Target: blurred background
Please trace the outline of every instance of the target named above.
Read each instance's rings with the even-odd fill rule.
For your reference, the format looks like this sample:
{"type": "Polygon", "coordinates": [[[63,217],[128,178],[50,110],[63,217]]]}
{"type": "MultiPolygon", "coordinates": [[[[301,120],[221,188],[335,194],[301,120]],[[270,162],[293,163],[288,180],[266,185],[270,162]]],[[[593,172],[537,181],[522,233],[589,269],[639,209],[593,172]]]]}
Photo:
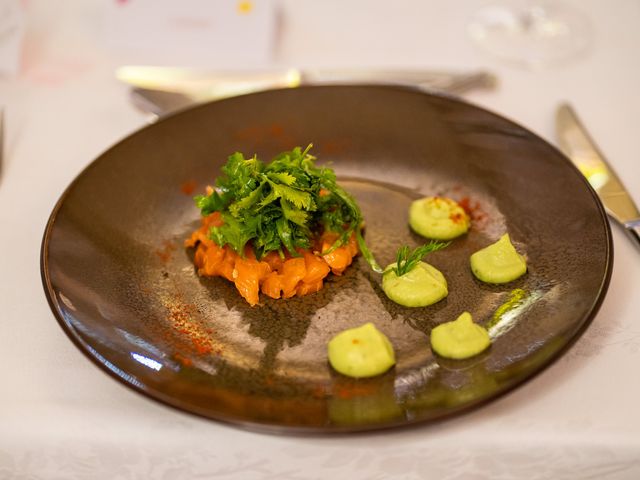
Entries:
{"type": "Polygon", "coordinates": [[[323,479],[356,458],[350,478],[389,478],[383,473],[415,467],[413,478],[422,478],[426,470],[443,479],[451,473],[451,464],[469,467],[467,478],[509,478],[514,471],[524,478],[575,478],[576,470],[597,478],[638,478],[639,422],[633,413],[639,399],[633,359],[640,355],[640,334],[637,327],[638,254],[620,229],[613,228],[616,262],[609,292],[594,323],[567,356],[527,386],[475,414],[434,427],[427,436],[420,428],[367,438],[367,444],[340,439],[265,438],[190,417],[167,415],[164,409],[132,394],[96,371],[68,341],[54,321],[41,289],[39,255],[42,233],[52,209],[69,183],[104,150],[155,119],[152,106],[134,95],[135,88],[155,88],[191,99],[194,87],[199,95],[222,72],[233,77],[236,86],[246,83],[249,74],[287,82],[298,81],[301,73],[338,71],[369,81],[382,71],[450,79],[482,72],[495,81],[477,83],[457,92],[470,102],[506,116],[555,144],[555,110],[561,101],[571,102],[633,196],[640,200],[637,145],[640,104],[640,2],[636,0],[393,0],[0,0],[0,107],[4,120],[4,157],[0,165],[0,267],[5,283],[0,285],[0,304],[3,317],[0,346],[4,353],[0,376],[5,380],[0,402],[0,478],[11,478],[12,471],[25,474],[17,478],[87,478],[88,466],[110,466],[113,478],[135,478],[116,471],[126,458],[151,472],[158,463],[173,469],[178,456],[183,467],[206,466],[215,458],[218,467],[233,472],[235,461],[285,473],[271,478],[303,478],[283,471],[293,464],[303,472],[313,460],[323,479]],[[552,456],[558,468],[555,476],[543,471],[552,456]],[[87,444],[87,425],[96,425],[94,444],[87,444]],[[470,453],[464,464],[457,456],[462,443],[470,453]],[[168,447],[155,451],[151,440],[167,441],[168,447]],[[73,464],[76,451],[91,453],[73,464]],[[64,476],[65,469],[82,472],[76,477],[64,476]],[[193,456],[193,443],[201,447],[202,456],[193,456]],[[217,431],[226,441],[210,441],[217,431]]]}
{"type": "MultiPolygon", "coordinates": [[[[210,0],[67,0],[61,3],[44,0],[1,0],[2,17],[0,59],[0,101],[5,111],[5,147],[10,153],[28,120],[30,134],[52,139],[46,150],[47,157],[65,156],[78,167],[57,173],[68,179],[102,150],[145,122],[147,117],[131,104],[130,85],[116,78],[118,68],[128,65],[191,67],[205,71],[308,69],[351,69],[366,72],[371,69],[464,72],[487,71],[497,79],[495,88],[472,88],[463,94],[469,100],[511,118],[552,141],[553,137],[553,113],[558,101],[571,100],[609,156],[620,158],[633,148],[634,137],[618,126],[634,124],[640,102],[634,91],[640,82],[637,27],[640,22],[640,6],[636,0],[619,0],[614,3],[597,0],[517,0],[507,1],[464,0],[453,2],[433,0],[398,0],[393,2],[373,0],[210,0]],[[569,38],[576,43],[566,53],[553,42],[569,38]],[[539,37],[533,48],[523,37],[523,33],[539,37]],[[75,141],[79,129],[83,129],[84,142],[75,141]],[[95,128],[83,128],[90,121],[95,128]]],[[[4,170],[27,167],[15,164],[15,155],[6,155],[4,170]]],[[[24,143],[19,148],[31,149],[29,157],[42,155],[39,145],[24,143]]],[[[625,178],[632,175],[622,158],[620,174],[625,178]]],[[[640,179],[629,179],[631,191],[640,190],[640,179]]]]}

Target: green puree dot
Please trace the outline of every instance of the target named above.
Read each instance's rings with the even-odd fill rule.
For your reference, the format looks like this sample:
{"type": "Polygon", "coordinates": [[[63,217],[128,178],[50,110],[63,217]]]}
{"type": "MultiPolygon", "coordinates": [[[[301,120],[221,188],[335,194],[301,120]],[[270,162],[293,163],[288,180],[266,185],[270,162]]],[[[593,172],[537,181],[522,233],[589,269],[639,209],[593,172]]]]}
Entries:
{"type": "Polygon", "coordinates": [[[409,223],[411,228],[416,232],[424,237],[439,240],[449,240],[457,237],[467,232],[470,225],[470,220],[464,209],[454,200],[444,197],[426,197],[412,202],[409,211],[409,223]]]}
{"type": "Polygon", "coordinates": [[[351,377],[359,378],[376,376],[385,372],[395,364],[395,355],[392,345],[386,336],[371,323],[367,323],[359,327],[342,331],[332,338],[328,345],[328,356],[331,366],[338,372],[351,377]]]}
{"type": "Polygon", "coordinates": [[[470,313],[464,311],[456,320],[439,325],[432,330],[430,338],[432,349],[440,356],[452,359],[465,359],[476,355],[487,349],[491,343],[487,330],[481,326],[474,323],[470,313]]]}
{"type": "Polygon", "coordinates": [[[399,276],[392,270],[393,264],[387,266],[383,275],[382,284],[383,292],[393,301],[401,305],[408,307],[424,307],[435,303],[446,297],[448,293],[447,283],[445,278],[441,272],[431,265],[425,262],[419,262],[413,269],[403,275],[399,276]]]}
{"type": "Polygon", "coordinates": [[[487,283],[496,284],[507,283],[516,279],[525,274],[527,270],[527,266],[525,258],[517,252],[511,242],[508,234],[504,234],[498,241],[491,245],[472,254],[470,258],[470,263],[473,274],[480,280],[487,283]]]}

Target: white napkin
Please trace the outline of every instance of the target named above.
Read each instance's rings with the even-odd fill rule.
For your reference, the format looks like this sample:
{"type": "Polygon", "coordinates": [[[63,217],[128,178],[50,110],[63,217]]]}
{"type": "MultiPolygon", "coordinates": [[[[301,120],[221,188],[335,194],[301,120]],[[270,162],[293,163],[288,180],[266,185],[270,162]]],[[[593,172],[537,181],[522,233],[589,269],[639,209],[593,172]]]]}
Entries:
{"type": "Polygon", "coordinates": [[[0,75],[7,76],[14,75],[19,71],[21,56],[21,50],[25,27],[25,18],[20,0],[0,0],[0,75]]]}
{"type": "Polygon", "coordinates": [[[274,2],[270,0],[111,0],[106,13],[106,45],[114,52],[121,63],[219,68],[266,67],[271,59],[276,25],[274,2]]]}

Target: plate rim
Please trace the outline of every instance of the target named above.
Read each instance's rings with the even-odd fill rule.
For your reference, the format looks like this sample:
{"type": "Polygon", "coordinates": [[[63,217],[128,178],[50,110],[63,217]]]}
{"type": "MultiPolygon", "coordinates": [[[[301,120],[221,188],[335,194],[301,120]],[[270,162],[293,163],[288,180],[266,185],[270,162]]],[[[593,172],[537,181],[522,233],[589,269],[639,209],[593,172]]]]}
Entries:
{"type": "Polygon", "coordinates": [[[223,102],[232,102],[239,98],[276,94],[294,89],[288,88],[271,89],[202,103],[180,109],[136,129],[112,143],[78,172],[60,195],[47,219],[40,246],[40,271],[43,290],[49,306],[57,322],[70,340],[91,362],[119,384],[128,388],[159,404],[177,411],[230,426],[260,433],[294,435],[338,435],[385,431],[392,429],[407,429],[432,425],[472,412],[518,389],[545,371],[572,348],[597,315],[607,294],[613,271],[614,248],[611,227],[606,211],[596,192],[579,170],[560,149],[530,129],[503,115],[451,94],[427,90],[418,86],[370,83],[336,84],[326,85],[312,85],[297,87],[294,90],[309,90],[343,88],[398,90],[441,99],[482,111],[524,131],[555,152],[580,180],[587,189],[596,205],[605,235],[605,263],[603,275],[596,294],[586,315],[581,318],[577,327],[569,340],[534,370],[502,390],[487,397],[449,410],[435,418],[404,421],[399,420],[375,425],[319,426],[282,425],[273,423],[243,420],[208,414],[197,409],[187,409],[177,403],[171,402],[173,396],[164,395],[161,391],[148,388],[143,383],[137,384],[128,380],[109,367],[107,359],[100,360],[100,354],[80,338],[73,327],[68,324],[61,312],[56,294],[51,283],[49,267],[49,243],[58,214],[68,196],[76,184],[110,152],[119,145],[135,137],[148,129],[182,114],[223,102]]]}

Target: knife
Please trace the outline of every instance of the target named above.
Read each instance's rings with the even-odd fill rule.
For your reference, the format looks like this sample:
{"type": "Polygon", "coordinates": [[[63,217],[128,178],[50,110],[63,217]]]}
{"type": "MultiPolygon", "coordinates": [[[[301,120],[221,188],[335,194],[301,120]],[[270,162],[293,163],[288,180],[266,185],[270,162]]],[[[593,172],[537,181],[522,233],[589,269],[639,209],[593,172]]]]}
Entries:
{"type": "Polygon", "coordinates": [[[124,66],[117,69],[116,78],[134,87],[132,94],[134,102],[142,108],[154,107],[162,113],[196,103],[273,88],[292,88],[305,85],[340,84],[360,83],[412,85],[421,88],[436,90],[456,94],[475,88],[493,88],[497,83],[494,75],[485,71],[465,72],[452,72],[417,70],[376,70],[372,69],[354,70],[311,70],[290,69],[286,70],[218,72],[186,68],[149,66],[124,66]]]}
{"type": "Polygon", "coordinates": [[[636,245],[640,248],[640,212],[619,178],[588,133],[570,104],[561,104],[558,108],[556,114],[556,132],[558,137],[560,148],[572,161],[585,176],[598,195],[610,217],[620,224],[634,241],[636,245]]]}

